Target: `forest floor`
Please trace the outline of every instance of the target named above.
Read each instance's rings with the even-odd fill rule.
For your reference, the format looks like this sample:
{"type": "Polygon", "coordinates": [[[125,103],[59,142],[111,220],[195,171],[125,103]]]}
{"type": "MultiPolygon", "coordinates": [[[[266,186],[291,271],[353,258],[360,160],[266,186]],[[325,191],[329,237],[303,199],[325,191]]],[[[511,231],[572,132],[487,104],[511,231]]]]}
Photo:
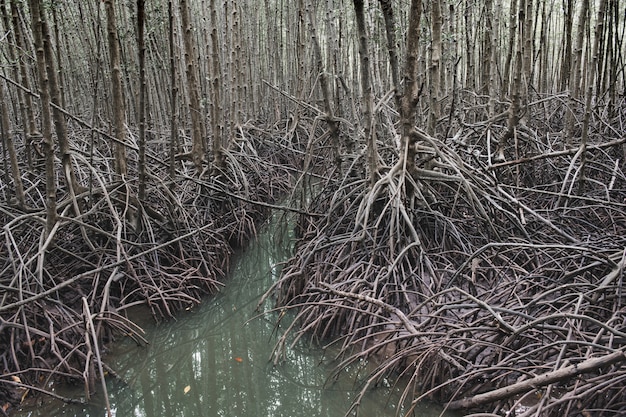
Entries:
{"type": "MultiPolygon", "coordinates": [[[[242,127],[235,145],[225,153],[227,170],[217,175],[198,176],[190,165],[189,174],[170,181],[167,165],[153,162],[147,185],[146,202],[137,200],[137,181],[112,181],[107,172],[112,163],[110,155],[96,155],[88,160],[86,150],[76,152],[75,165],[77,177],[93,186],[70,199],[60,188],[59,219],[51,234],[45,234],[45,210],[42,174],[28,173],[27,209],[5,204],[0,209],[3,227],[2,250],[0,254],[0,364],[4,373],[0,378],[0,416],[14,411],[27,394],[39,392],[58,397],[47,389],[52,381],[84,385],[87,401],[105,374],[115,376],[103,357],[107,345],[120,337],[131,337],[140,345],[146,343],[139,328],[127,313],[132,306],[146,305],[156,320],[170,319],[179,311],[197,304],[224,285],[231,254],[235,248],[244,246],[255,233],[255,225],[268,215],[273,204],[291,188],[293,175],[289,168],[301,164],[298,150],[283,146],[261,129],[242,127]]],[[[88,131],[74,130],[73,145],[89,144],[88,131]]],[[[157,152],[167,152],[164,144],[151,147],[157,152]]],[[[60,398],[69,403],[77,399],[60,398]]]]}
{"type": "MultiPolygon", "coordinates": [[[[626,298],[623,287],[626,252],[626,137],[626,104],[610,109],[597,106],[585,145],[563,145],[564,105],[560,97],[547,97],[530,104],[510,143],[498,153],[497,142],[508,130],[506,115],[486,121],[471,120],[476,103],[464,102],[463,119],[443,127],[434,137],[420,131],[418,174],[409,176],[399,165],[383,165],[373,186],[349,169],[329,181],[307,208],[310,213],[328,213],[324,218],[301,215],[298,222],[299,238],[294,256],[285,266],[283,275],[267,295],[277,296],[278,308],[293,308],[298,314],[288,333],[340,347],[337,370],[372,359],[379,365],[362,383],[362,390],[352,406],[355,411],[368,388],[400,376],[406,383],[404,415],[411,415],[412,406],[425,397],[440,402],[450,410],[474,410],[481,415],[551,416],[578,415],[615,415],[626,412],[626,298]]],[[[287,333],[274,351],[278,360],[288,350],[287,333]]],[[[394,127],[383,123],[378,138],[393,137],[394,127]]],[[[583,135],[579,123],[573,135],[583,135]]]]}

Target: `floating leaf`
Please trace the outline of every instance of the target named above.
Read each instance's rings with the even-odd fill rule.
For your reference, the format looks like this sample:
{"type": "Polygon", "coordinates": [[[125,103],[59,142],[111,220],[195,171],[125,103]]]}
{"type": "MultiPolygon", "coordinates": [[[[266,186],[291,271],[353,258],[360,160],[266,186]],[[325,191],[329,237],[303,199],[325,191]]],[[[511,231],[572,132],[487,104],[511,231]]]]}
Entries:
{"type": "Polygon", "coordinates": [[[191,389],[191,388],[188,384],[184,389],[184,394],[187,394],[191,389]]]}
{"type": "Polygon", "coordinates": [[[241,357],[234,357],[234,359],[235,361],[240,363],[244,361],[243,360],[241,357]]]}

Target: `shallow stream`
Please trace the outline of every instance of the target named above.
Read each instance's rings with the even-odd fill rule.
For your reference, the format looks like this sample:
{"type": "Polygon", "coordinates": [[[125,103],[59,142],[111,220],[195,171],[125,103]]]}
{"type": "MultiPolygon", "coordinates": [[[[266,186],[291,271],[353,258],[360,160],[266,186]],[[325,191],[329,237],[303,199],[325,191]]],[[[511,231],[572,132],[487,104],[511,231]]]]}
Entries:
{"type": "MultiPolygon", "coordinates": [[[[159,417],[182,416],[215,417],[219,416],[254,417],[313,417],[341,417],[347,411],[359,387],[355,382],[360,371],[356,369],[347,369],[337,381],[327,382],[332,369],[322,349],[299,343],[290,351],[286,361],[274,367],[269,359],[276,339],[275,316],[257,317],[256,307],[260,297],[280,272],[278,264],[290,256],[291,237],[279,228],[280,220],[277,214],[269,224],[264,226],[255,240],[244,250],[234,256],[230,276],[221,293],[173,320],[157,325],[148,317],[134,318],[145,329],[150,345],[138,348],[134,342],[126,340],[113,346],[106,360],[121,378],[106,380],[113,417],[159,417]]],[[[76,416],[103,417],[107,415],[104,398],[97,394],[88,405],[70,405],[53,402],[23,409],[18,416],[76,416]]],[[[374,389],[367,394],[361,405],[359,416],[395,416],[401,388],[388,386],[374,389]]],[[[439,416],[441,407],[425,404],[413,414],[418,417],[439,416]]],[[[73,397],[82,397],[81,388],[56,387],[57,394],[73,397]]]]}

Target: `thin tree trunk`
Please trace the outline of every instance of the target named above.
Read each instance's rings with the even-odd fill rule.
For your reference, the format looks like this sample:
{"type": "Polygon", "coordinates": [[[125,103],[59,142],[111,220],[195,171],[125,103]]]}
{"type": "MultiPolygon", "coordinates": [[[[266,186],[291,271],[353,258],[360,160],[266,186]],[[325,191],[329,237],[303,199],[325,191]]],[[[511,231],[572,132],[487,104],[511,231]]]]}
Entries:
{"type": "Polygon", "coordinates": [[[429,85],[430,95],[430,101],[427,130],[432,137],[435,134],[436,124],[440,114],[439,98],[441,73],[441,64],[442,48],[441,44],[442,28],[442,17],[440,0],[435,0],[430,3],[431,11],[431,24],[432,30],[431,51],[430,76],[429,85]]]}
{"type": "Polygon", "coordinates": [[[359,41],[360,73],[361,77],[361,86],[363,97],[364,131],[367,149],[367,153],[369,182],[372,187],[378,179],[379,164],[378,160],[379,159],[376,140],[376,130],[374,129],[373,114],[373,97],[372,88],[370,80],[370,62],[365,21],[364,4],[363,0],[353,0],[357,23],[357,30],[359,41]]]}
{"type": "Polygon", "coordinates": [[[58,23],[57,10],[58,4],[54,4],[51,8],[52,12],[56,46],[57,80],[58,87],[59,93],[59,100],[61,108],[66,108],[66,102],[65,97],[63,76],[62,53],[60,37],[58,23]]]}
{"type": "MultiPolygon", "coordinates": [[[[4,83],[0,81],[0,129],[6,149],[9,155],[10,168],[15,188],[15,201],[10,201],[10,203],[15,204],[19,207],[24,208],[25,206],[25,197],[23,184],[21,179],[21,175],[18,163],[17,155],[11,133],[10,128],[10,120],[8,108],[8,102],[5,98],[4,93],[4,83]]],[[[6,171],[8,176],[8,170],[6,171]]]]}
{"type": "Polygon", "coordinates": [[[488,39],[485,51],[486,58],[489,58],[488,70],[486,74],[488,78],[486,81],[486,93],[489,97],[488,108],[488,117],[492,118],[495,114],[497,83],[496,73],[497,71],[497,55],[498,35],[499,27],[496,13],[494,13],[493,5],[493,1],[491,0],[486,4],[487,22],[487,32],[486,36],[488,39]]]}
{"type": "Polygon", "coordinates": [[[54,144],[52,136],[52,119],[50,111],[50,97],[44,50],[44,46],[40,8],[41,4],[41,0],[29,0],[34,45],[36,53],[37,71],[39,85],[41,105],[43,148],[45,159],[46,207],[46,236],[51,232],[56,222],[56,185],[54,169],[54,144]]]}
{"type": "Polygon", "coordinates": [[[421,17],[422,4],[421,0],[412,0],[409,12],[409,24],[407,34],[406,61],[403,78],[404,80],[405,90],[401,99],[400,118],[401,131],[402,161],[408,173],[416,178],[416,168],[415,164],[417,136],[415,132],[416,107],[419,99],[420,87],[418,81],[418,67],[420,23],[421,17]]]}
{"type": "Polygon", "coordinates": [[[119,44],[116,26],[116,20],[114,6],[114,0],[104,0],[106,13],[108,41],[110,60],[111,82],[113,103],[112,104],[114,124],[114,137],[118,140],[114,144],[115,169],[117,174],[121,176],[126,176],[127,172],[127,168],[126,151],[124,146],[126,134],[125,129],[125,114],[124,97],[122,87],[122,81],[119,44]]]}
{"type": "Polygon", "coordinates": [[[470,11],[475,9],[476,6],[469,0],[467,0],[465,6],[464,14],[465,28],[465,57],[466,67],[465,86],[470,89],[475,87],[474,50],[474,36],[473,38],[474,29],[471,16],[470,11]]]}
{"type": "MultiPolygon", "coordinates": [[[[26,116],[26,155],[28,168],[31,172],[34,168],[33,165],[32,154],[33,148],[32,144],[34,138],[41,138],[41,133],[37,129],[34,112],[34,108],[30,94],[24,94],[23,99],[26,116]]],[[[25,50],[24,33],[19,18],[19,0],[11,0],[11,11],[16,48],[19,54],[23,54],[25,50]]],[[[30,81],[28,75],[26,63],[25,59],[19,59],[20,81],[22,86],[29,90],[30,88],[30,81]]]]}
{"type": "Polygon", "coordinates": [[[174,40],[174,34],[175,30],[174,25],[173,0],[168,0],[168,15],[169,29],[168,33],[170,74],[170,106],[171,110],[170,119],[170,132],[169,155],[169,174],[171,179],[173,180],[176,174],[175,169],[175,156],[178,149],[178,122],[177,91],[178,93],[176,70],[176,60],[174,40]]]}
{"type": "Polygon", "coordinates": [[[396,103],[397,107],[400,108],[400,99],[402,95],[400,88],[400,74],[397,43],[395,34],[396,24],[391,0],[379,0],[385,22],[385,27],[390,66],[391,75],[396,103]]]}
{"type": "Polygon", "coordinates": [[[492,87],[491,82],[492,52],[494,46],[492,42],[493,32],[493,0],[485,0],[485,14],[484,19],[485,29],[482,34],[483,40],[483,48],[482,53],[480,91],[481,91],[488,96],[491,97],[491,91],[492,87]]]}
{"type": "Polygon", "coordinates": [[[580,99],[581,79],[582,81],[581,72],[584,42],[584,37],[588,20],[587,16],[589,15],[589,0],[583,0],[583,2],[577,25],[577,30],[576,43],[574,49],[574,54],[571,73],[570,74],[571,79],[573,80],[570,85],[570,89],[572,94],[572,99],[580,99]]]}
{"type": "Polygon", "coordinates": [[[189,7],[187,0],[180,0],[179,5],[183,35],[185,54],[186,74],[190,116],[192,127],[192,146],[191,157],[198,173],[202,172],[202,166],[205,161],[205,150],[206,150],[203,132],[204,131],[201,104],[200,106],[199,87],[195,65],[196,59],[196,50],[191,23],[189,7]]]}
{"type": "Polygon", "coordinates": [[[145,53],[144,31],[145,15],[144,0],[137,0],[137,37],[138,51],[139,73],[139,100],[138,107],[139,137],[138,174],[139,180],[138,195],[139,201],[143,204],[145,200],[146,184],[146,165],[145,161],[146,143],[146,123],[145,116],[146,98],[145,53]]]}
{"type": "Polygon", "coordinates": [[[518,14],[517,11],[517,0],[510,0],[509,33],[509,42],[507,50],[507,54],[505,62],[503,80],[503,93],[505,94],[510,90],[511,72],[512,63],[515,51],[516,45],[517,23],[518,14]]]}
{"type": "MultiPolygon", "coordinates": [[[[520,118],[522,81],[522,77],[524,72],[524,59],[523,50],[525,40],[520,32],[517,36],[518,42],[516,49],[516,58],[514,64],[514,70],[511,100],[508,110],[507,130],[499,141],[497,149],[496,161],[505,161],[505,156],[504,152],[508,145],[510,140],[515,138],[517,128],[520,118]]],[[[518,12],[519,16],[518,27],[521,33],[524,29],[523,23],[525,10],[525,0],[521,0],[518,12]]]]}
{"type": "Polygon", "coordinates": [[[572,63],[572,67],[569,76],[569,90],[570,92],[568,100],[569,104],[565,117],[563,133],[563,141],[565,144],[572,145],[573,134],[575,126],[574,108],[579,97],[581,84],[580,78],[580,70],[581,66],[583,49],[585,28],[587,23],[587,17],[589,10],[589,0],[583,0],[582,9],[581,9],[577,25],[577,34],[572,63]]]}
{"type": "Polygon", "coordinates": [[[324,64],[317,32],[317,24],[310,1],[307,6],[310,24],[310,28],[311,38],[313,45],[319,78],[320,85],[322,92],[324,108],[326,113],[325,120],[328,125],[333,151],[334,161],[339,173],[341,171],[341,159],[339,137],[339,121],[335,118],[332,106],[332,101],[330,85],[328,79],[328,74],[324,64]]]}
{"type": "Polygon", "coordinates": [[[213,139],[213,166],[212,168],[214,176],[225,173],[226,161],[224,153],[224,128],[222,92],[222,75],[220,62],[218,29],[217,10],[216,0],[210,0],[211,18],[211,31],[210,35],[211,47],[211,63],[212,91],[211,108],[212,112],[211,119],[211,123],[213,139]]]}
{"type": "MultiPolygon", "coordinates": [[[[592,110],[592,101],[594,90],[594,80],[598,74],[600,47],[600,38],[604,29],[607,0],[601,0],[598,10],[597,15],[593,46],[592,49],[591,62],[589,62],[585,71],[587,79],[586,83],[587,89],[585,100],[585,111],[583,121],[581,140],[581,166],[579,180],[579,193],[584,194],[586,156],[586,150],[588,139],[588,134],[590,121],[592,110]]],[[[600,95],[601,91],[596,91],[596,95],[600,95]]]]}
{"type": "MultiPolygon", "coordinates": [[[[11,125],[8,105],[9,101],[5,100],[4,83],[0,81],[0,132],[9,157],[10,169],[15,189],[15,194],[14,201],[10,201],[23,209],[25,206],[25,195],[14,142],[11,130],[11,125]]],[[[15,37],[10,29],[11,25],[8,10],[4,0],[0,1],[0,8],[5,29],[9,38],[9,58],[11,62],[16,63],[17,53],[14,46],[15,37]]],[[[25,120],[25,113],[23,95],[22,91],[18,91],[20,107],[20,112],[25,120]]],[[[4,159],[5,177],[7,185],[10,181],[9,170],[6,165],[6,159],[4,159]]],[[[13,67],[14,78],[17,80],[19,75],[19,70],[16,64],[11,66],[13,67]]]]}
{"type": "Polygon", "coordinates": [[[533,81],[532,77],[534,40],[533,24],[534,20],[533,11],[533,0],[525,0],[526,6],[524,11],[520,10],[520,21],[519,23],[522,29],[523,45],[522,44],[523,58],[523,72],[525,84],[525,87],[522,93],[524,104],[528,99],[528,92],[531,85],[533,85],[533,81]]]}
{"type": "Polygon", "coordinates": [[[561,62],[560,85],[560,91],[565,91],[569,86],[572,57],[572,28],[574,13],[574,0],[563,0],[563,5],[565,13],[563,23],[564,28],[563,29],[564,44],[563,57],[561,62]]]}
{"type": "Polygon", "coordinates": [[[72,164],[71,153],[65,116],[61,110],[62,104],[61,92],[54,63],[55,58],[54,56],[49,27],[47,22],[46,13],[44,8],[40,8],[41,18],[41,26],[43,38],[43,44],[50,96],[50,100],[54,106],[52,110],[52,115],[60,150],[64,176],[71,195],[75,195],[79,190],[80,187],[76,179],[75,173],[72,164]]]}

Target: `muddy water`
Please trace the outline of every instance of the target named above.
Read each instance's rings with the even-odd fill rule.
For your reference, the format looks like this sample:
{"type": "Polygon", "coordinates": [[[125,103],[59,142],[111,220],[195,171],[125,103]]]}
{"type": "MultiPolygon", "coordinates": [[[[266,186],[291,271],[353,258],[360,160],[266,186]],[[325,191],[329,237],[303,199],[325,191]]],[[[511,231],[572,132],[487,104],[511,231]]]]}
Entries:
{"type": "MultiPolygon", "coordinates": [[[[112,416],[162,417],[179,416],[215,417],[220,416],[254,417],[343,416],[359,388],[354,383],[362,370],[346,370],[339,380],[331,383],[326,381],[331,369],[322,350],[302,343],[292,349],[284,363],[273,367],[269,360],[275,340],[275,315],[253,319],[260,296],[280,272],[278,264],[289,256],[291,238],[280,229],[278,216],[262,229],[258,237],[247,249],[236,255],[227,285],[220,294],[197,307],[164,324],[154,325],[148,317],[139,319],[147,333],[148,347],[138,347],[128,340],[118,344],[107,354],[108,362],[119,375],[119,379],[107,379],[112,416]]],[[[19,416],[81,416],[102,417],[107,415],[104,399],[98,395],[86,406],[49,403],[21,410],[19,416]]],[[[359,416],[395,416],[400,389],[389,386],[378,388],[368,393],[360,410],[359,416]]],[[[424,404],[414,415],[420,417],[439,416],[441,408],[424,404]]],[[[81,397],[80,388],[72,389],[56,388],[60,395],[81,397]]]]}

